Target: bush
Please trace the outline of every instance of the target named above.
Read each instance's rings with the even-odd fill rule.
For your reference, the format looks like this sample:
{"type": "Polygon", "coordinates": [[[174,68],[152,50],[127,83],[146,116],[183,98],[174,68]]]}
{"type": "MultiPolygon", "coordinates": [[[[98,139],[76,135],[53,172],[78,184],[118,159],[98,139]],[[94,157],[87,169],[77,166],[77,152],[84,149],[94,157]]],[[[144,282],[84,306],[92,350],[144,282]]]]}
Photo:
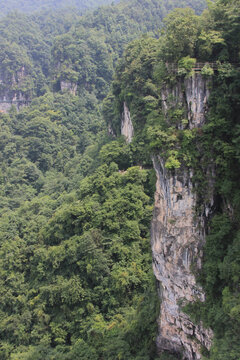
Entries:
{"type": "Polygon", "coordinates": [[[192,76],[193,72],[192,70],[194,66],[196,63],[196,59],[194,58],[190,58],[190,56],[188,56],[181,58],[178,62],[178,75],[183,76],[192,76]]]}
{"type": "Polygon", "coordinates": [[[214,71],[211,66],[207,63],[206,63],[202,69],[201,71],[201,75],[204,77],[209,77],[214,75],[214,71]]]}

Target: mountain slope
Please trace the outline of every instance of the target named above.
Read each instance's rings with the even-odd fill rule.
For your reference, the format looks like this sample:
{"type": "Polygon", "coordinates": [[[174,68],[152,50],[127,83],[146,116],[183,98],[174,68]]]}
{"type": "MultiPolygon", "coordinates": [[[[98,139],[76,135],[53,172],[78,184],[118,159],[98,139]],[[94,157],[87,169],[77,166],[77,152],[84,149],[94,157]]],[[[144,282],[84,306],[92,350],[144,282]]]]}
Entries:
{"type": "Polygon", "coordinates": [[[86,11],[88,9],[102,5],[111,3],[113,1],[107,0],[92,0],[88,1],[84,0],[37,0],[33,1],[27,0],[15,1],[17,0],[11,0],[7,1],[1,0],[0,3],[0,9],[1,15],[3,15],[16,10],[26,13],[30,13],[49,10],[54,11],[64,8],[69,8],[73,7],[77,9],[82,12],[86,11]]]}

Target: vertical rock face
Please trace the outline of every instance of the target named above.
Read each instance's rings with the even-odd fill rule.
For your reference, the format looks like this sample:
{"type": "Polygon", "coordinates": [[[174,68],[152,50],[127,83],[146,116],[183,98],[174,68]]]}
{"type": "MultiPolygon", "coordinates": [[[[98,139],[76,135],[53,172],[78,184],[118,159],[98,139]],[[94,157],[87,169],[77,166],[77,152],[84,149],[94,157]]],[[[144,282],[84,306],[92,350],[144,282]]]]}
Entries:
{"type": "Polygon", "coordinates": [[[133,125],[131,119],[130,112],[125,102],[124,103],[124,108],[122,116],[121,125],[121,134],[125,136],[128,143],[130,143],[132,140],[134,134],[134,130],[133,125]]]}
{"type": "Polygon", "coordinates": [[[204,124],[205,120],[205,116],[208,97],[209,99],[210,92],[209,90],[210,82],[205,79],[199,74],[194,74],[196,75],[184,80],[186,81],[184,83],[185,89],[185,93],[187,105],[189,125],[190,129],[196,127],[200,127],[204,124]]]}
{"type": "Polygon", "coordinates": [[[171,88],[167,87],[164,87],[161,94],[162,98],[163,109],[166,115],[170,107],[175,107],[181,105],[185,107],[187,112],[187,116],[189,123],[189,128],[192,129],[195,127],[200,127],[204,124],[205,120],[205,115],[207,111],[207,103],[210,93],[209,86],[210,88],[210,80],[204,79],[199,72],[195,74],[195,75],[182,81],[178,81],[176,85],[171,88]]]}
{"type": "MultiPolygon", "coordinates": [[[[201,345],[209,349],[211,345],[212,334],[211,330],[203,328],[202,324],[193,324],[188,315],[183,312],[182,305],[196,300],[204,301],[205,297],[202,289],[196,282],[193,269],[201,269],[202,249],[205,237],[204,217],[208,214],[207,209],[200,219],[195,219],[194,208],[196,204],[196,196],[193,192],[191,179],[193,175],[186,169],[178,169],[174,173],[167,170],[164,165],[164,160],[159,156],[154,156],[153,162],[157,177],[154,214],[152,224],[151,234],[153,257],[153,266],[155,275],[160,284],[161,294],[161,312],[158,320],[159,332],[157,343],[159,351],[167,350],[173,353],[182,354],[182,359],[194,360],[201,359],[200,349],[201,345]]],[[[185,104],[190,128],[201,126],[205,120],[206,103],[209,95],[206,81],[199,76],[185,80],[184,85],[179,83],[174,89],[164,89],[162,96],[165,101],[164,109],[166,114],[168,109],[166,98],[170,93],[176,106],[180,102],[185,104]]]]}
{"type": "Polygon", "coordinates": [[[77,84],[73,83],[69,81],[61,81],[60,84],[61,91],[68,91],[73,95],[75,96],[77,91],[77,84]]]}
{"type": "Polygon", "coordinates": [[[20,90],[25,80],[27,75],[24,66],[21,67],[21,68],[12,75],[12,78],[10,82],[9,80],[4,72],[0,73],[0,111],[2,112],[6,112],[10,109],[12,105],[14,105],[19,109],[20,107],[28,105],[30,101],[30,98],[20,90]]]}

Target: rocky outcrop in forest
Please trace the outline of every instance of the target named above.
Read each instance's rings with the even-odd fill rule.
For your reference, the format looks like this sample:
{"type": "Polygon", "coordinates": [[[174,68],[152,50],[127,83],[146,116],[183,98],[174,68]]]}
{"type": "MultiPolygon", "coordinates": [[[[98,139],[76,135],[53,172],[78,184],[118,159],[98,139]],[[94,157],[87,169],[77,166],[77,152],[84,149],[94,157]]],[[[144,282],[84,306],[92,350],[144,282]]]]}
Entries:
{"type": "Polygon", "coordinates": [[[134,130],[133,125],[131,119],[130,112],[126,103],[124,101],[124,107],[122,115],[121,124],[121,134],[125,136],[127,142],[129,143],[131,142],[134,135],[134,130]]]}
{"type": "Polygon", "coordinates": [[[12,105],[15,105],[17,109],[21,108],[21,107],[29,104],[31,99],[27,93],[22,90],[26,85],[27,76],[26,71],[23,65],[19,70],[14,72],[11,79],[9,79],[9,74],[6,74],[3,70],[0,74],[0,112],[6,112],[10,109],[12,105]]]}
{"type": "MultiPolygon", "coordinates": [[[[183,359],[194,360],[201,359],[200,349],[202,345],[209,350],[211,346],[212,334],[211,330],[203,328],[202,324],[194,324],[188,315],[184,312],[183,307],[187,302],[192,302],[197,300],[201,302],[205,301],[205,295],[201,287],[196,281],[193,269],[200,270],[203,253],[203,247],[205,240],[205,220],[209,213],[209,208],[205,208],[199,219],[195,217],[196,195],[193,190],[192,180],[193,172],[183,166],[172,171],[165,168],[164,159],[157,155],[152,158],[157,177],[154,214],[152,222],[152,236],[153,266],[155,275],[160,284],[161,304],[161,312],[158,320],[159,330],[157,345],[160,352],[166,350],[175,353],[183,353],[183,359]]],[[[162,93],[165,115],[166,117],[170,106],[185,105],[190,128],[199,127],[204,124],[207,101],[209,96],[208,83],[199,73],[187,79],[182,82],[178,82],[176,86],[163,89],[162,93]]]]}

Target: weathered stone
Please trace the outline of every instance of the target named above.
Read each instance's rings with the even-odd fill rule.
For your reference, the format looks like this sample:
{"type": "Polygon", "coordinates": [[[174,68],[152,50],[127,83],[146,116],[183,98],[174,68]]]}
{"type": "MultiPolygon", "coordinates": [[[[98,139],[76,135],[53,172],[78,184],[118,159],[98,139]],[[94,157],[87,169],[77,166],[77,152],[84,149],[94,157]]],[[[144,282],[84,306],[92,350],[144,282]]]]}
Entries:
{"type": "MultiPolygon", "coordinates": [[[[162,105],[166,116],[170,108],[174,108],[178,106],[185,107],[187,120],[189,121],[189,128],[192,129],[195,127],[201,127],[204,123],[207,110],[207,103],[210,93],[210,87],[211,79],[204,79],[200,73],[195,73],[192,77],[184,79],[184,81],[178,80],[176,84],[172,87],[164,86],[161,91],[162,105]]],[[[178,123],[178,128],[180,129],[184,128],[184,125],[178,123]]]]}
{"type": "Polygon", "coordinates": [[[201,74],[196,73],[195,75],[189,78],[184,80],[186,99],[188,107],[188,117],[190,128],[191,129],[195,127],[200,127],[204,124],[205,120],[205,116],[207,109],[207,101],[209,97],[210,93],[209,88],[210,84],[210,80],[207,80],[202,77],[201,74]]]}
{"type": "Polygon", "coordinates": [[[22,93],[22,92],[19,88],[26,77],[27,76],[26,71],[24,66],[22,66],[16,73],[12,75],[12,77],[10,81],[9,80],[4,72],[0,74],[0,112],[5,112],[9,111],[12,105],[16,106],[17,110],[21,109],[20,108],[29,104],[30,100],[26,95],[22,93]]]}
{"type": "Polygon", "coordinates": [[[134,134],[134,130],[133,125],[131,119],[130,112],[125,102],[124,103],[124,108],[122,116],[121,125],[121,134],[125,136],[128,143],[130,143],[132,140],[134,134]]]}
{"type": "MultiPolygon", "coordinates": [[[[204,329],[203,324],[194,324],[181,308],[181,304],[197,300],[201,302],[205,301],[205,295],[200,285],[196,283],[195,277],[191,269],[192,264],[201,269],[202,250],[205,239],[205,218],[211,212],[210,207],[206,206],[201,217],[196,220],[194,210],[196,203],[196,197],[192,187],[192,172],[183,168],[176,170],[174,174],[165,168],[163,159],[157,155],[152,158],[157,177],[154,214],[151,229],[151,235],[153,258],[153,267],[156,278],[160,281],[161,305],[160,316],[158,320],[159,330],[157,341],[159,352],[166,350],[174,353],[181,353],[183,359],[192,360],[201,359],[200,349],[201,345],[210,349],[213,334],[210,329],[204,329]]],[[[207,81],[199,75],[195,75],[195,77],[187,79],[183,83],[179,82],[170,89],[165,88],[162,92],[163,108],[166,115],[170,107],[174,107],[180,104],[185,106],[190,128],[199,127],[204,124],[207,101],[209,94],[207,81]]],[[[211,205],[214,200],[210,199],[211,205]]],[[[212,190],[213,184],[209,186],[212,190]]]]}
{"type": "Polygon", "coordinates": [[[75,96],[77,91],[77,84],[75,83],[73,83],[69,81],[61,81],[60,84],[61,91],[67,91],[71,93],[71,94],[75,96]]]}

